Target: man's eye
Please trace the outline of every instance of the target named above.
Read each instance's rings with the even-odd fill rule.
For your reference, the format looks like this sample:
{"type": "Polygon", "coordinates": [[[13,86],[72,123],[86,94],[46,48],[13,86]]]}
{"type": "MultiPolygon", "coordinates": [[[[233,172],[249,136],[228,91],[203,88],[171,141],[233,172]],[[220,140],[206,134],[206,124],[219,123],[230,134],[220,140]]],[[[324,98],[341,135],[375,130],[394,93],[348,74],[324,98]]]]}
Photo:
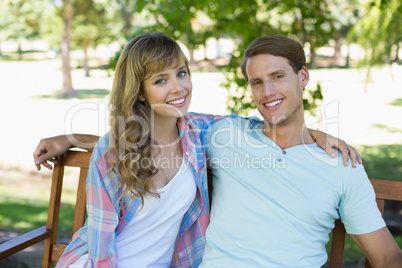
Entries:
{"type": "Polygon", "coordinates": [[[179,77],[183,77],[186,76],[187,72],[185,71],[180,71],[177,76],[179,77]]]}
{"type": "Polygon", "coordinates": [[[164,79],[159,79],[154,83],[158,85],[161,84],[165,83],[166,80],[164,79]]]}
{"type": "Polygon", "coordinates": [[[257,86],[261,84],[261,81],[255,81],[251,84],[254,86],[257,86]]]}
{"type": "Polygon", "coordinates": [[[280,74],[278,75],[277,75],[273,78],[276,79],[280,79],[284,77],[284,75],[280,74]]]}

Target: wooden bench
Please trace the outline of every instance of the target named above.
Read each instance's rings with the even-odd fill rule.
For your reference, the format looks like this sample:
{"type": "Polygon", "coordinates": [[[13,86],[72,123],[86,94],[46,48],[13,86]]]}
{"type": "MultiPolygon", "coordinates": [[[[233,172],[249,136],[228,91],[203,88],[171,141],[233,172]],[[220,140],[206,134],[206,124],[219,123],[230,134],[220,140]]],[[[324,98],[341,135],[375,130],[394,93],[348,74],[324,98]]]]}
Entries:
{"type": "MultiPolygon", "coordinates": [[[[47,268],[53,267],[54,262],[57,262],[67,245],[60,245],[56,243],[57,234],[64,172],[64,167],[78,167],[80,170],[73,227],[73,234],[84,225],[86,209],[85,207],[86,199],[86,178],[89,166],[91,152],[69,151],[58,159],[58,163],[54,165],[51,187],[47,225],[10,240],[0,245],[0,260],[9,256],[41,241],[45,240],[42,267],[47,268]]],[[[381,212],[384,213],[384,200],[391,200],[402,201],[402,182],[387,181],[371,179],[377,198],[377,204],[381,212]]],[[[335,227],[333,231],[333,235],[329,265],[330,268],[341,268],[343,265],[343,261],[345,238],[345,229],[341,221],[336,221],[335,227]]],[[[209,185],[209,193],[211,198],[212,190],[212,174],[208,169],[209,185]]],[[[366,268],[371,266],[366,260],[366,268]]]]}

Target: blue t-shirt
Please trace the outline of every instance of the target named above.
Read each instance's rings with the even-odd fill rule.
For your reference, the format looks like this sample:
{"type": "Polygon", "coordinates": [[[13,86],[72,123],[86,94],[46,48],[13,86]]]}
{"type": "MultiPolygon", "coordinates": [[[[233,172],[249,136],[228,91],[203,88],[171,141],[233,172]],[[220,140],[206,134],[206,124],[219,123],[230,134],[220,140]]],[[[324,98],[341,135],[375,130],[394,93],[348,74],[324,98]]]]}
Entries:
{"type": "Polygon", "coordinates": [[[383,228],[385,224],[375,202],[375,194],[362,165],[352,168],[350,164],[345,168],[341,154],[333,159],[315,143],[296,146],[283,150],[263,133],[263,124],[241,118],[228,118],[215,124],[207,138],[209,145],[207,149],[209,164],[213,171],[213,184],[214,188],[212,201],[211,220],[206,233],[207,242],[201,267],[321,267],[327,260],[325,246],[336,219],[341,218],[349,234],[364,234],[383,228]]]}

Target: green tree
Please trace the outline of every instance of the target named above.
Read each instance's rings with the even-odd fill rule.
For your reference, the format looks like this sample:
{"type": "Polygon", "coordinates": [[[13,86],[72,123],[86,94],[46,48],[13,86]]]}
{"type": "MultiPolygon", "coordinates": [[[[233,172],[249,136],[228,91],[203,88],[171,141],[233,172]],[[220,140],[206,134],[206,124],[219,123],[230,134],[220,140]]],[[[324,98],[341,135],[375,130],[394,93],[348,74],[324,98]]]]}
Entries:
{"type": "Polygon", "coordinates": [[[204,44],[210,33],[210,31],[204,21],[208,20],[201,11],[203,7],[209,5],[209,1],[202,0],[198,1],[190,0],[182,0],[178,1],[174,0],[158,0],[156,1],[149,1],[149,5],[146,5],[146,9],[153,15],[155,23],[144,28],[148,30],[156,30],[161,31],[169,35],[185,44],[189,50],[189,61],[191,65],[195,63],[193,54],[195,49],[200,45],[204,44]]]}
{"type": "MultiPolygon", "coordinates": [[[[333,62],[333,65],[339,65],[339,61],[341,60],[341,46],[345,43],[345,39],[346,39],[349,32],[352,28],[355,23],[360,19],[362,11],[362,6],[359,0],[335,0],[331,9],[334,18],[337,18],[331,23],[331,27],[333,27],[335,32],[334,39],[334,53],[332,58],[333,62]]],[[[347,55],[346,63],[346,67],[349,67],[349,55],[347,55]]]]}
{"type": "MultiPolygon", "coordinates": [[[[266,35],[281,34],[294,39],[303,44],[307,52],[309,68],[314,67],[317,49],[327,44],[331,40],[335,39],[336,30],[341,28],[345,22],[349,23],[344,14],[343,20],[339,20],[339,10],[335,4],[339,1],[321,0],[302,1],[298,0],[256,0],[252,1],[238,0],[231,1],[223,0],[209,4],[204,12],[214,21],[213,30],[213,36],[225,35],[233,39],[236,43],[236,47],[232,57],[226,69],[226,80],[223,86],[229,90],[228,103],[228,109],[232,112],[247,114],[249,110],[255,108],[248,85],[242,76],[239,68],[244,50],[256,38],[266,35]]],[[[312,109],[322,97],[319,86],[313,90],[306,90],[305,109],[312,109]]],[[[352,11],[349,16],[355,16],[352,11]]]]}
{"type": "Polygon", "coordinates": [[[42,0],[35,1],[31,0],[8,0],[0,2],[0,33],[0,41],[9,40],[14,40],[18,42],[18,47],[19,59],[22,59],[22,54],[21,41],[38,38],[42,11],[46,5],[46,1],[42,0]]]}
{"type": "Polygon", "coordinates": [[[383,64],[392,60],[396,62],[399,62],[398,54],[402,40],[402,2],[399,0],[376,0],[368,2],[367,13],[356,23],[348,36],[348,40],[351,42],[355,41],[366,51],[363,63],[371,66],[377,64],[383,64]]]}
{"type": "Polygon", "coordinates": [[[95,48],[100,42],[112,39],[112,29],[111,25],[114,14],[113,9],[107,9],[108,4],[112,1],[82,0],[64,0],[61,2],[55,0],[54,3],[57,10],[57,13],[62,20],[64,25],[61,43],[61,49],[63,65],[62,69],[63,75],[63,85],[61,91],[61,97],[72,97],[76,96],[76,92],[72,86],[70,50],[72,45],[76,45],[82,48],[84,52],[84,63],[83,65],[87,76],[89,76],[88,49],[91,45],[95,48]]]}
{"type": "Polygon", "coordinates": [[[142,0],[110,0],[110,4],[115,8],[115,17],[122,23],[119,27],[119,31],[122,36],[126,39],[131,38],[136,33],[136,29],[139,25],[134,25],[135,17],[141,12],[142,12],[145,7],[152,3],[152,1],[142,0]]]}
{"type": "Polygon", "coordinates": [[[91,47],[95,48],[99,43],[111,41],[113,34],[110,25],[113,19],[108,14],[106,9],[107,3],[100,3],[93,0],[76,0],[74,7],[75,13],[72,30],[73,34],[72,40],[73,44],[83,49],[84,55],[83,67],[85,71],[85,76],[90,76],[90,69],[88,55],[88,49],[91,47]]]}

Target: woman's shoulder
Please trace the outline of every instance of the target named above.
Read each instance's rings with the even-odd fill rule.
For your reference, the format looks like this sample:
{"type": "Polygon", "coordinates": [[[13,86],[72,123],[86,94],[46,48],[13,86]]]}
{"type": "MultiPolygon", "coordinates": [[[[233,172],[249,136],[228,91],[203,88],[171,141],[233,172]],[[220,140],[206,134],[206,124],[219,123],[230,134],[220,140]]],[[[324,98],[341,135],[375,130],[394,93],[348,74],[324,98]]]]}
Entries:
{"type": "Polygon", "coordinates": [[[185,116],[185,120],[189,120],[196,121],[196,120],[201,121],[210,120],[220,115],[207,114],[203,113],[201,113],[190,112],[185,116]]]}
{"type": "Polygon", "coordinates": [[[93,158],[98,158],[105,154],[110,145],[110,138],[111,134],[112,133],[108,132],[106,134],[100,137],[93,150],[92,157],[93,158]]]}

